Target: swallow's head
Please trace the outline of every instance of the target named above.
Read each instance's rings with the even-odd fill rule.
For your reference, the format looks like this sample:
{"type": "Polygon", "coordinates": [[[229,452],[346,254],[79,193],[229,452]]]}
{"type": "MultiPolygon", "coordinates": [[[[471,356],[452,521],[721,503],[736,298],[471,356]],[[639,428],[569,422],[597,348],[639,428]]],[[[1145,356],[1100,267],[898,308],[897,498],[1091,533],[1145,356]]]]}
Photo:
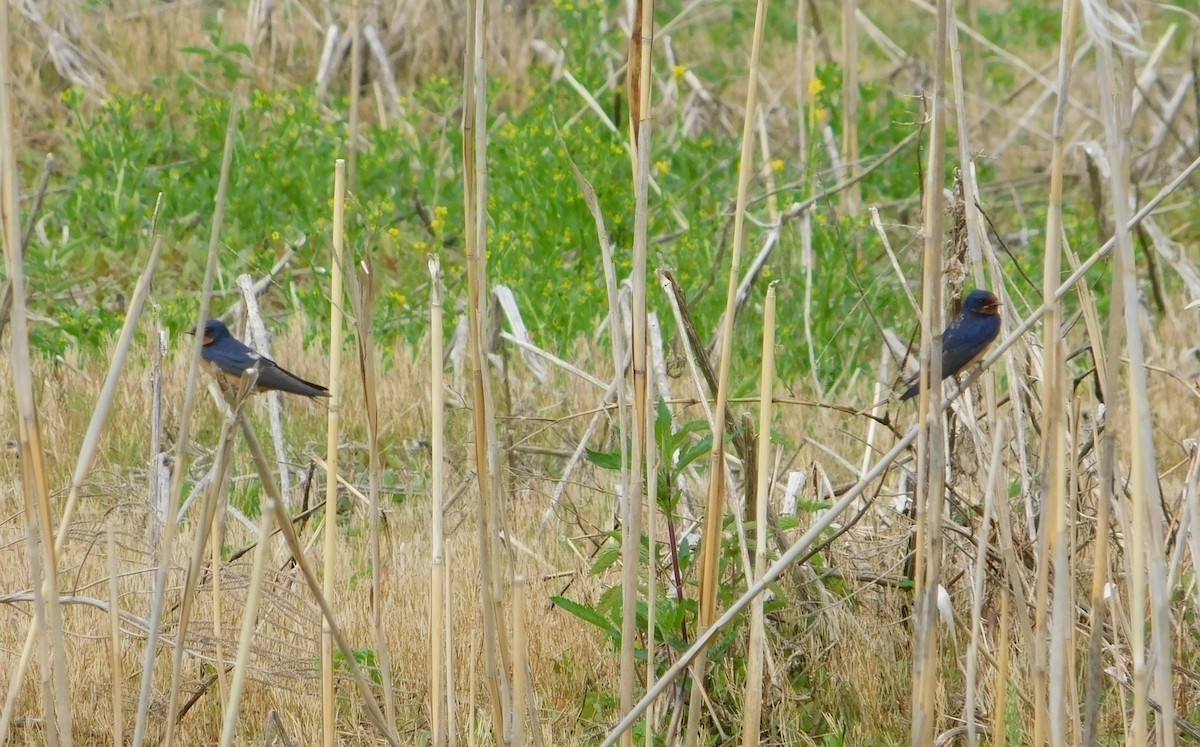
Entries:
{"type": "Polygon", "coordinates": [[[981,289],[976,289],[969,294],[963,305],[963,312],[983,316],[999,316],[1002,305],[998,297],[989,291],[981,289]]]}
{"type": "Polygon", "coordinates": [[[231,336],[229,331],[225,324],[218,320],[214,319],[206,322],[203,334],[203,345],[207,346],[231,336]]]}

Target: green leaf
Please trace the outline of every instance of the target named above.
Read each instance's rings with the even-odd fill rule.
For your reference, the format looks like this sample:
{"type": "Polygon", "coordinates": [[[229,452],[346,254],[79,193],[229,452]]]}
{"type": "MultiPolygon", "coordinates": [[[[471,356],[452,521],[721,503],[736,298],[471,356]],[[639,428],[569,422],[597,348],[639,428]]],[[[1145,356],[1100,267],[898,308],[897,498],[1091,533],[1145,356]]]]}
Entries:
{"type": "Polygon", "coordinates": [[[607,470],[618,471],[621,469],[621,452],[602,452],[585,449],[585,455],[588,460],[597,466],[607,470]]]}
{"type": "Polygon", "coordinates": [[[578,618],[599,628],[611,635],[618,633],[605,617],[593,608],[579,603],[562,596],[551,596],[550,601],[555,605],[578,618]]]}

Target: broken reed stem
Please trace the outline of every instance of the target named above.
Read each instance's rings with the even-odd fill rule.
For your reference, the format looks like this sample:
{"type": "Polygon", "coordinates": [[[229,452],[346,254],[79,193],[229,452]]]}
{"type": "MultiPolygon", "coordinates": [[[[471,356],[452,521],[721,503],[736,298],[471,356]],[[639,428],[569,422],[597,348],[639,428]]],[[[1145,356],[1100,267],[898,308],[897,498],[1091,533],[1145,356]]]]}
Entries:
{"type": "MultiPolygon", "coordinates": [[[[340,381],[341,353],[343,338],[343,286],[346,180],[346,162],[337,158],[335,165],[333,200],[330,305],[330,346],[326,457],[327,470],[324,520],[323,593],[327,600],[335,599],[337,583],[335,570],[338,548],[338,524],[336,517],[338,486],[338,446],[340,434],[340,411],[342,400],[340,381]]],[[[321,664],[323,741],[326,747],[333,747],[338,741],[336,723],[336,694],[334,690],[333,647],[331,620],[323,618],[321,633],[321,664]]]]}
{"type": "Polygon", "coordinates": [[[445,392],[443,359],[444,333],[441,269],[438,258],[431,254],[428,259],[428,268],[431,280],[430,316],[431,418],[431,574],[432,595],[430,613],[431,640],[430,677],[432,746],[445,747],[446,741],[446,676],[449,656],[448,639],[443,640],[443,635],[448,619],[444,549],[444,527],[445,392]]]}
{"type": "MultiPolygon", "coordinates": [[[[647,376],[647,400],[654,415],[646,420],[644,437],[649,447],[646,451],[645,482],[647,486],[645,535],[647,539],[646,593],[646,629],[645,633],[646,671],[645,675],[647,687],[653,684],[656,676],[656,622],[657,576],[657,534],[658,456],[655,430],[657,418],[658,386],[657,376],[647,376]]],[[[646,747],[653,747],[656,730],[652,714],[646,721],[644,729],[646,747]]],[[[653,331],[661,346],[660,332],[656,326],[653,331]]]]}
{"type": "MultiPolygon", "coordinates": [[[[773,416],[772,400],[774,385],[776,314],[776,286],[779,281],[772,281],[767,290],[764,313],[759,403],[756,490],[754,583],[761,581],[766,569],[767,540],[766,535],[770,472],[769,454],[773,416]]],[[[745,704],[743,716],[743,747],[758,747],[762,705],[762,682],[766,640],[763,601],[761,596],[756,598],[752,606],[747,661],[745,704]]]]}
{"type": "MultiPolygon", "coordinates": [[[[1165,585],[1161,507],[1145,367],[1145,350],[1138,318],[1136,269],[1131,235],[1126,226],[1130,209],[1132,67],[1128,51],[1115,54],[1114,45],[1132,46],[1135,41],[1131,27],[1122,30],[1117,24],[1129,22],[1116,10],[1100,18],[1084,14],[1096,44],[1099,90],[1110,170],[1111,203],[1115,218],[1112,290],[1114,298],[1120,296],[1121,304],[1113,303],[1113,317],[1122,316],[1128,352],[1127,380],[1130,457],[1130,481],[1129,602],[1134,694],[1132,728],[1133,745],[1140,747],[1148,743],[1147,727],[1150,714],[1150,657],[1145,644],[1145,615],[1149,607],[1151,648],[1159,665],[1154,668],[1154,692],[1163,712],[1155,719],[1159,737],[1154,743],[1172,746],[1176,743],[1175,710],[1170,659],[1170,602],[1165,585]]],[[[1120,356],[1119,348],[1109,349],[1110,358],[1120,356]]]]}
{"type": "MultiPolygon", "coordinates": [[[[1033,672],[1035,715],[1033,743],[1043,743],[1048,725],[1052,744],[1066,744],[1066,656],[1074,614],[1073,587],[1067,561],[1066,511],[1067,507],[1066,483],[1067,461],[1065,353],[1060,335],[1062,320],[1061,304],[1055,303],[1050,307],[1043,325],[1043,402],[1044,414],[1043,451],[1045,462],[1042,487],[1043,514],[1047,519],[1041,536],[1045,539],[1038,557],[1038,580],[1035,618],[1037,622],[1033,672]],[[1046,631],[1049,609],[1048,582],[1051,572],[1054,578],[1052,630],[1046,631]]],[[[1078,1],[1070,0],[1063,4],[1058,64],[1058,88],[1052,133],[1052,150],[1043,275],[1043,297],[1050,297],[1061,273],[1062,259],[1062,204],[1067,100],[1069,95],[1078,1]]]]}
{"type": "MultiPolygon", "coordinates": [[[[132,747],[142,747],[152,704],[153,675],[168,578],[171,569],[182,487],[187,470],[190,441],[191,416],[194,408],[203,340],[203,328],[210,314],[212,291],[216,274],[221,233],[228,196],[233,154],[236,142],[237,124],[248,89],[247,78],[237,83],[231,96],[221,164],[210,229],[205,270],[191,351],[188,360],[188,371],[182,409],[179,418],[167,515],[160,544],[152,589],[151,611],[132,747]]],[[[174,714],[178,712],[178,684],[181,674],[176,667],[172,674],[163,747],[172,747],[175,724],[174,714]]],[[[248,13],[245,40],[248,47],[252,47],[257,34],[253,5],[248,13]]],[[[182,646],[182,638],[176,640],[177,646],[182,646]]]]}
{"type": "Polygon", "coordinates": [[[106,526],[106,560],[108,576],[108,591],[110,639],[110,674],[111,706],[113,710],[112,733],[113,745],[123,745],[124,723],[123,725],[124,679],[121,655],[120,618],[118,579],[120,571],[115,536],[112,526],[106,526]]]}
{"type": "MultiPolygon", "coordinates": [[[[151,248],[150,255],[136,285],[127,308],[125,320],[112,354],[112,360],[81,446],[53,546],[56,559],[62,554],[78,504],[80,492],[90,472],[115,396],[115,391],[128,356],[161,252],[162,240],[157,231],[157,218],[161,211],[163,200],[161,192],[158,197],[151,225],[151,248]]],[[[0,745],[7,733],[17,692],[22,685],[39,626],[30,626],[22,652],[10,681],[9,691],[0,721],[0,745]]]]}
{"type": "Polygon", "coordinates": [[[946,464],[943,418],[942,355],[942,321],[944,170],[946,123],[946,64],[950,13],[949,0],[938,0],[933,77],[933,100],[931,116],[929,156],[925,172],[923,225],[925,234],[922,303],[921,383],[918,413],[916,521],[916,570],[914,575],[915,607],[910,740],[912,744],[932,744],[936,718],[938,623],[936,604],[941,572],[941,546],[946,464]]]}
{"type": "MultiPolygon", "coordinates": [[[[526,585],[524,576],[517,576],[513,582],[513,602],[512,606],[513,624],[513,655],[514,659],[513,680],[513,699],[510,744],[514,747],[525,747],[525,721],[527,710],[526,674],[528,665],[527,655],[526,602],[526,585]]],[[[531,728],[536,728],[536,724],[531,724],[531,728]]]]}
{"type": "Polygon", "coordinates": [[[349,103],[347,156],[348,160],[347,173],[348,188],[351,193],[356,192],[357,182],[357,156],[359,144],[361,84],[362,80],[362,54],[361,45],[362,39],[361,12],[359,0],[354,0],[351,10],[352,18],[350,25],[351,40],[350,93],[349,103]]]}
{"type": "MultiPolygon", "coordinates": [[[[287,508],[291,509],[291,477],[283,433],[281,397],[280,392],[272,390],[265,393],[270,429],[271,439],[278,463],[279,487],[287,508]]],[[[261,354],[271,357],[270,340],[258,304],[253,280],[249,274],[242,273],[236,280],[245,309],[246,338],[251,346],[261,354]]],[[[218,667],[218,673],[224,671],[218,667]]]]}
{"type": "MultiPolygon", "coordinates": [[[[43,709],[47,740],[52,744],[59,738],[69,745],[72,741],[71,708],[67,678],[67,665],[57,580],[57,563],[54,550],[53,520],[46,462],[34,393],[20,222],[19,178],[15,147],[13,84],[8,3],[0,11],[0,174],[0,212],[3,216],[3,244],[12,300],[11,315],[11,366],[14,403],[19,423],[17,436],[31,575],[35,602],[35,613],[29,629],[41,632],[39,656],[43,674],[43,709]]],[[[6,702],[5,722],[11,712],[6,702]]],[[[18,681],[9,686],[16,689],[18,681]]]]}
{"type": "Polygon", "coordinates": [[[857,38],[858,24],[856,16],[857,0],[842,0],[843,59],[842,124],[842,180],[849,184],[841,194],[841,207],[844,212],[852,216],[857,215],[861,201],[861,186],[854,178],[858,170],[859,153],[857,120],[858,104],[858,49],[857,38]]]}
{"type": "MultiPolygon", "coordinates": [[[[278,489],[265,492],[267,505],[261,507],[258,534],[259,540],[254,552],[254,560],[249,581],[247,598],[242,609],[242,622],[228,703],[225,709],[220,746],[227,747],[232,745],[238,723],[238,717],[248,676],[250,649],[258,620],[258,611],[262,596],[262,582],[267,561],[270,556],[270,536],[272,532],[272,523],[275,511],[272,505],[278,498],[278,489]]],[[[218,672],[224,667],[224,662],[218,660],[218,672]]],[[[263,481],[270,478],[266,475],[262,475],[263,481]]],[[[234,417],[242,418],[238,412],[234,417]]]]}
{"type": "MultiPolygon", "coordinates": [[[[650,410],[647,394],[648,363],[647,318],[648,195],[650,188],[649,170],[652,132],[650,113],[652,85],[652,50],[654,37],[653,0],[641,0],[635,5],[638,16],[632,28],[630,76],[637,75],[635,96],[631,96],[630,120],[635,204],[632,258],[631,338],[632,418],[623,418],[623,427],[631,429],[632,448],[629,460],[621,459],[627,467],[621,497],[622,612],[619,690],[621,713],[625,714],[633,707],[636,678],[637,613],[641,549],[641,518],[645,492],[643,478],[646,454],[653,446],[652,439],[646,439],[650,410]]],[[[622,737],[623,747],[633,747],[633,735],[629,732],[622,737]]]]}
{"type": "MultiPolygon", "coordinates": [[[[757,107],[759,65],[768,0],[758,0],[748,73],[748,80],[740,155],[731,258],[726,301],[720,336],[721,344],[718,368],[717,400],[714,410],[713,446],[709,462],[709,488],[703,526],[701,553],[699,615],[698,628],[702,631],[711,626],[715,617],[717,576],[726,497],[724,442],[736,299],[740,262],[745,243],[746,215],[750,180],[753,174],[754,129],[757,107]]],[[[706,679],[706,654],[702,652],[695,664],[684,744],[693,747],[697,742],[701,711],[701,695],[706,679]]]]}
{"type": "MultiPolygon", "coordinates": [[[[998,479],[1001,474],[1002,466],[1004,420],[997,420],[995,426],[990,465],[987,473],[982,520],[975,533],[978,539],[972,588],[972,602],[970,622],[971,637],[966,659],[964,719],[967,730],[967,744],[972,747],[978,744],[976,705],[978,655],[983,631],[983,612],[987,571],[987,562],[990,546],[990,528],[994,519],[998,479]]],[[[1002,656],[1007,656],[1007,652],[999,652],[1002,656]]],[[[1002,682],[1000,687],[1006,687],[1007,683],[1002,682]]]]}
{"type": "Polygon", "coordinates": [[[365,706],[365,714],[370,722],[393,747],[399,747],[400,742],[393,724],[386,721],[377,701],[372,692],[371,685],[357,662],[354,650],[335,619],[333,610],[307,559],[308,555],[300,543],[271,476],[271,471],[254,432],[247,419],[242,417],[239,421],[245,442],[253,458],[265,493],[269,499],[264,504],[264,510],[274,511],[274,522],[278,532],[283,537],[295,568],[299,570],[324,619],[328,624],[333,639],[341,652],[344,665],[358,688],[359,703],[365,706]]]}
{"type": "Polygon", "coordinates": [[[486,0],[469,0],[466,19],[468,60],[464,67],[463,153],[464,165],[464,242],[466,247],[468,286],[468,344],[472,386],[472,407],[474,418],[474,458],[479,491],[477,526],[486,678],[492,713],[491,729],[496,741],[502,740],[508,732],[510,698],[508,672],[510,658],[502,611],[502,557],[496,545],[499,528],[500,462],[485,336],[489,333],[487,261],[487,127],[486,0]]]}

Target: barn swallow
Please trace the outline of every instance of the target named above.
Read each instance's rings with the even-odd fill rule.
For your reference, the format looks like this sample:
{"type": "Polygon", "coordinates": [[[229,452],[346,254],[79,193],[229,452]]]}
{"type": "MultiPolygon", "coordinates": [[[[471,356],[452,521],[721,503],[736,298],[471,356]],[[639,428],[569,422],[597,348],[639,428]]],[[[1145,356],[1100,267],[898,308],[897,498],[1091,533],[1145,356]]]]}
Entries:
{"type": "Polygon", "coordinates": [[[272,360],[263,356],[232,336],[225,324],[218,320],[210,320],[205,324],[201,352],[202,359],[235,385],[239,385],[241,376],[249,369],[257,367],[256,391],[278,390],[310,397],[330,397],[326,387],[304,380],[280,367],[272,360]]]}
{"type": "MultiPolygon", "coordinates": [[[[992,292],[977,288],[967,296],[960,312],[947,326],[942,337],[942,379],[948,378],[967,368],[980,359],[985,351],[998,335],[1001,327],[1000,310],[1001,302],[992,292]]],[[[910,386],[900,397],[901,402],[917,395],[919,390],[920,376],[919,372],[910,382],[910,386]]]]}

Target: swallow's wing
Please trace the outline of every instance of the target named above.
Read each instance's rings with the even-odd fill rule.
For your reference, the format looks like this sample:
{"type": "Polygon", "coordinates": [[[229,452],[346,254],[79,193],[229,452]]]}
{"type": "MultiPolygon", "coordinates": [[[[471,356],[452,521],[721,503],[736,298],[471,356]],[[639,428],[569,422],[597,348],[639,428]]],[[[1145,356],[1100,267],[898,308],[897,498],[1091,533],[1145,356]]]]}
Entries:
{"type": "Polygon", "coordinates": [[[260,363],[257,384],[258,389],[272,389],[312,397],[323,397],[330,396],[326,387],[305,380],[280,367],[272,361],[264,358],[260,363]]]}
{"type": "Polygon", "coordinates": [[[956,374],[978,359],[999,333],[1000,327],[1000,318],[996,315],[968,317],[960,316],[947,329],[943,337],[943,378],[956,374]]]}
{"type": "Polygon", "coordinates": [[[227,338],[202,348],[202,357],[222,371],[235,376],[241,376],[246,370],[261,360],[267,360],[236,339],[227,338]]]}

